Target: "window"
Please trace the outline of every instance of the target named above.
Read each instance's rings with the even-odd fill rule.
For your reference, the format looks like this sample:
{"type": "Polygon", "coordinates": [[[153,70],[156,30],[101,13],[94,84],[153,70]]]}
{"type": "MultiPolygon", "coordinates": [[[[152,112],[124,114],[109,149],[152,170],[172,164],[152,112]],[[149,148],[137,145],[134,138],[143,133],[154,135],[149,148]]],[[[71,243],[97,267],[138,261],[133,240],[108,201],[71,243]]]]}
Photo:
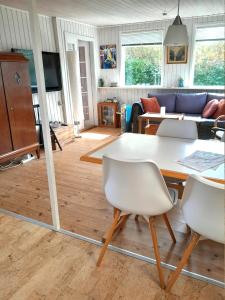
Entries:
{"type": "Polygon", "coordinates": [[[162,35],[162,31],[156,31],[154,32],[149,32],[127,33],[121,35],[122,53],[122,63],[123,67],[122,69],[125,85],[161,85],[161,80],[162,60],[163,56],[162,35]]]}
{"type": "Polygon", "coordinates": [[[219,27],[197,28],[196,35],[195,53],[194,66],[194,75],[193,84],[199,86],[224,86],[224,79],[225,81],[224,72],[224,27],[219,27]]]}

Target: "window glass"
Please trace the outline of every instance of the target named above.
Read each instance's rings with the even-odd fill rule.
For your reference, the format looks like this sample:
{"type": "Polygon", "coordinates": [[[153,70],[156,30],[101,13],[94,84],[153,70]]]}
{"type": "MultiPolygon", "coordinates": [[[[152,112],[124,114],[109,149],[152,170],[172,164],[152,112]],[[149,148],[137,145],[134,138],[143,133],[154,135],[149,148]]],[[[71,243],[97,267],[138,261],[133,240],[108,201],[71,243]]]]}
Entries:
{"type": "Polygon", "coordinates": [[[125,85],[161,85],[162,55],[163,57],[162,35],[162,31],[157,31],[153,32],[142,32],[136,33],[122,34],[121,38],[123,55],[124,76],[125,80],[125,85]]]}
{"type": "Polygon", "coordinates": [[[209,28],[198,28],[196,32],[195,59],[194,57],[194,75],[193,84],[200,86],[224,86],[224,79],[225,81],[224,72],[224,54],[225,56],[224,47],[224,27],[211,27],[209,28]]]}

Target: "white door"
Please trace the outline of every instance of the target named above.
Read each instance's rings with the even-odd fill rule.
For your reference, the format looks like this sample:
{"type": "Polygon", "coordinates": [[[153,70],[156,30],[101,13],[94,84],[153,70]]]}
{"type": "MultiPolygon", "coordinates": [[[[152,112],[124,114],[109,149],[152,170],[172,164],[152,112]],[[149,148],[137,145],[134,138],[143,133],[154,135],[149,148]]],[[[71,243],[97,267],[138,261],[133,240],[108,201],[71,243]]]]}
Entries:
{"type": "Polygon", "coordinates": [[[80,74],[81,87],[84,118],[84,128],[86,129],[90,127],[94,126],[94,119],[93,106],[92,89],[91,74],[90,63],[90,59],[89,42],[83,41],[78,41],[79,52],[80,74]]]}

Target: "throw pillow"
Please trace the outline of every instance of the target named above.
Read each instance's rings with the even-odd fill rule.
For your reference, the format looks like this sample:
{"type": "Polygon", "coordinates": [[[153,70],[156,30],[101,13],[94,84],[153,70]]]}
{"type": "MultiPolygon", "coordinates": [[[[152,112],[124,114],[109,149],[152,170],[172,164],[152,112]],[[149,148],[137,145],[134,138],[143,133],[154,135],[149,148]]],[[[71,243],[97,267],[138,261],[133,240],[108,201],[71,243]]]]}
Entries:
{"type": "Polygon", "coordinates": [[[166,107],[166,112],[169,113],[173,113],[175,112],[176,98],[176,94],[174,93],[168,93],[162,94],[157,93],[153,94],[148,94],[148,98],[156,97],[158,102],[161,107],[166,107]]]}
{"type": "Polygon", "coordinates": [[[202,116],[204,118],[208,118],[212,116],[216,111],[218,108],[219,101],[216,99],[212,99],[214,100],[209,101],[206,105],[203,111],[202,116]]]}
{"type": "Polygon", "coordinates": [[[149,112],[153,112],[158,113],[160,112],[160,106],[158,102],[156,97],[151,97],[153,98],[141,98],[141,102],[143,106],[144,111],[145,113],[149,112]]]}
{"type": "Polygon", "coordinates": [[[212,118],[216,118],[215,119],[222,115],[225,115],[225,99],[223,99],[219,101],[217,110],[216,111],[212,116],[212,118]]]}

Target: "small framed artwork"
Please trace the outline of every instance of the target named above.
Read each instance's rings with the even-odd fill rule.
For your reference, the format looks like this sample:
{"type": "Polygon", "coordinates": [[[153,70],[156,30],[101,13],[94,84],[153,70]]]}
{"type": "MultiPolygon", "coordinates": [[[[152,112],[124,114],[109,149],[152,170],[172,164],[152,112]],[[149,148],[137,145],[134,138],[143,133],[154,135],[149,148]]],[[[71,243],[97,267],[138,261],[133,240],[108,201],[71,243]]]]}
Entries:
{"type": "Polygon", "coordinates": [[[100,46],[100,65],[101,69],[113,69],[117,67],[117,60],[116,45],[114,44],[110,44],[112,45],[104,45],[100,46]]]}
{"type": "Polygon", "coordinates": [[[187,57],[188,47],[183,45],[179,45],[181,46],[168,46],[167,49],[167,64],[183,64],[187,63],[187,57]]]}

